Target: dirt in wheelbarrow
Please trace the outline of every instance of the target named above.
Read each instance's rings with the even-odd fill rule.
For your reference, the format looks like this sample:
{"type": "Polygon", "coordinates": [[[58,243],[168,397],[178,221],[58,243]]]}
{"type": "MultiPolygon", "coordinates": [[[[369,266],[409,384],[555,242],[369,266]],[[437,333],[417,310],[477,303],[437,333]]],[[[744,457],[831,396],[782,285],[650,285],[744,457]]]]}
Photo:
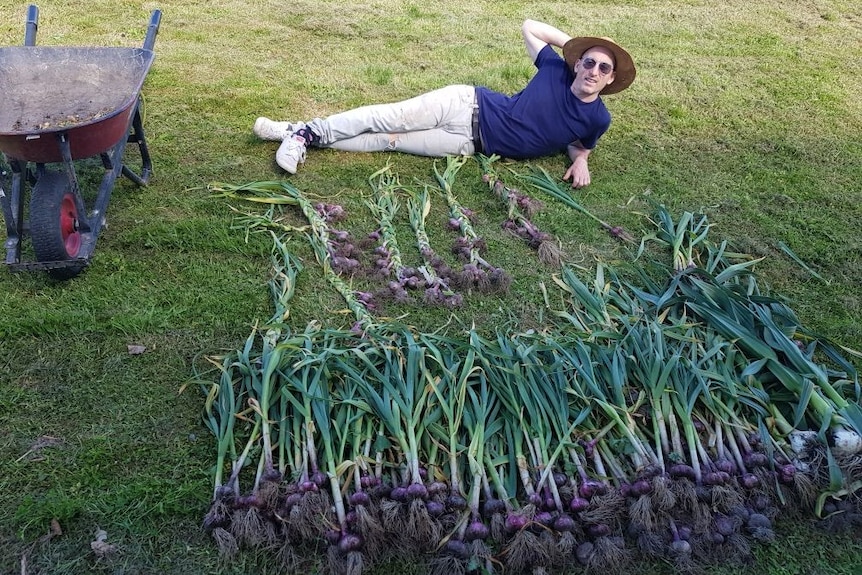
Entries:
{"type": "Polygon", "coordinates": [[[18,132],[56,130],[96,121],[111,114],[115,110],[111,107],[105,107],[93,112],[91,108],[92,103],[88,103],[79,111],[62,111],[55,113],[46,114],[44,118],[37,120],[23,121],[20,119],[15,121],[12,125],[12,132],[18,132]]]}

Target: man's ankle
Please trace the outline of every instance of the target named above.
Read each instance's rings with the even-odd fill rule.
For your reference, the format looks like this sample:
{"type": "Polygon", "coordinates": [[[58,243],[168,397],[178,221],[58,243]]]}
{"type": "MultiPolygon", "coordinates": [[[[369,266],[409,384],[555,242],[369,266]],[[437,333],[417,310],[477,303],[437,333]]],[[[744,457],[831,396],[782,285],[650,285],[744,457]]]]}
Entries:
{"type": "Polygon", "coordinates": [[[315,133],[307,126],[306,126],[294,132],[294,137],[300,137],[304,140],[306,145],[316,145],[320,140],[320,136],[315,133]]]}

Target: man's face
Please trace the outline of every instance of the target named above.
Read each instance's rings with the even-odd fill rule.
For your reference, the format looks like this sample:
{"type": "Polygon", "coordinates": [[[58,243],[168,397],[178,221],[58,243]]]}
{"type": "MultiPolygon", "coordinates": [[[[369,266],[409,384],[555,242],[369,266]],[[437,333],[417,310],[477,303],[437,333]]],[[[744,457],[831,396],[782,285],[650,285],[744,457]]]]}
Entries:
{"type": "Polygon", "coordinates": [[[575,79],[572,86],[572,91],[580,100],[591,101],[597,98],[601,90],[614,81],[615,76],[614,69],[614,60],[610,51],[601,47],[594,47],[586,51],[576,63],[574,67],[575,79]]]}

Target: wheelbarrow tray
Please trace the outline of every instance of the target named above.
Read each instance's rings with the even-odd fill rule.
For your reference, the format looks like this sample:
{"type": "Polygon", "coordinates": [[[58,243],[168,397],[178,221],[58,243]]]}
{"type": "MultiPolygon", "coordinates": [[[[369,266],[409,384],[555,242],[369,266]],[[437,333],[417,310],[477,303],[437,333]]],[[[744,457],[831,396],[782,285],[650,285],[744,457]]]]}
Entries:
{"type": "Polygon", "coordinates": [[[103,153],[128,135],[131,114],[135,111],[140,91],[154,59],[154,51],[143,48],[17,46],[0,48],[0,92],[3,96],[0,106],[0,151],[10,157],[29,162],[48,163],[64,161],[57,143],[57,134],[65,131],[73,160],[82,159],[103,153]]]}

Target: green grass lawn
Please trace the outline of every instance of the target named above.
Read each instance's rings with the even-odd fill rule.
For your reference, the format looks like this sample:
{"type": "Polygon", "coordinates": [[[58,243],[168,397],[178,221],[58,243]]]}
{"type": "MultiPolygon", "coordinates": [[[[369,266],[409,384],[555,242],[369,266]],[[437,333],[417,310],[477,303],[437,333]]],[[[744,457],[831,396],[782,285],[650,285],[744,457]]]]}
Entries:
{"type": "MultiPolygon", "coordinates": [[[[848,347],[862,350],[862,242],[857,225],[862,219],[862,5],[852,0],[792,1],[517,2],[513,0],[427,3],[374,0],[347,3],[330,0],[208,2],[99,0],[83,4],[41,1],[38,45],[139,46],[153,8],[163,10],[155,62],[144,87],[144,123],[156,173],[146,189],[118,180],[92,263],[82,276],[57,283],[40,273],[0,274],[0,574],[279,573],[270,555],[248,553],[226,563],[199,525],[211,498],[216,443],[202,423],[203,396],[193,378],[205,355],[239,349],[255,324],[271,317],[269,238],[237,229],[234,210],[255,208],[215,197],[206,186],[217,181],[235,184],[288,177],[274,165],[275,143],[258,141],[250,132],[256,115],[303,121],[361,104],[400,99],[452,83],[481,84],[511,94],[533,74],[518,31],[524,18],[542,19],[574,34],[610,36],[632,52],[639,72],[632,89],[605,99],[615,121],[590,159],[593,184],[573,195],[592,213],[639,236],[652,231],[650,198],[674,211],[707,213],[713,239],[727,239],[739,251],[766,258],[756,268],[764,286],[786,298],[806,325],[848,347]],[[100,529],[117,551],[100,558],[90,547],[100,529]],[[821,278],[817,278],[787,254],[784,245],[821,278]],[[145,346],[144,354],[131,354],[129,346],[145,346]]],[[[508,270],[515,280],[508,296],[472,296],[454,313],[406,304],[389,311],[421,329],[540,325],[544,309],[541,282],[551,286],[553,269],[539,264],[534,253],[499,229],[506,210],[489,194],[477,163],[466,164],[455,185],[461,203],[474,209],[494,263],[508,270]]],[[[368,176],[388,163],[404,182],[433,183],[433,159],[314,150],[290,182],[311,198],[342,203],[354,231],[370,231],[368,176]]],[[[862,574],[861,533],[828,534],[805,522],[781,525],[776,543],[758,550],[757,564],[734,572],[785,574],[862,574]]],[[[548,198],[534,222],[558,238],[570,262],[589,270],[598,262],[627,265],[635,255],[578,212],[548,198]]],[[[306,263],[291,308],[291,323],[299,329],[312,319],[343,328],[353,321],[337,294],[327,287],[308,247],[299,236],[290,245],[306,263]]],[[[21,44],[26,4],[0,0],[0,45],[21,44]]],[[[445,206],[439,201],[432,206],[431,239],[444,243],[445,206]]],[[[562,177],[567,161],[560,155],[530,163],[562,177]]],[[[669,573],[667,565],[644,565],[640,573],[669,573]]],[[[511,169],[526,173],[527,163],[513,163],[511,169]]]]}

